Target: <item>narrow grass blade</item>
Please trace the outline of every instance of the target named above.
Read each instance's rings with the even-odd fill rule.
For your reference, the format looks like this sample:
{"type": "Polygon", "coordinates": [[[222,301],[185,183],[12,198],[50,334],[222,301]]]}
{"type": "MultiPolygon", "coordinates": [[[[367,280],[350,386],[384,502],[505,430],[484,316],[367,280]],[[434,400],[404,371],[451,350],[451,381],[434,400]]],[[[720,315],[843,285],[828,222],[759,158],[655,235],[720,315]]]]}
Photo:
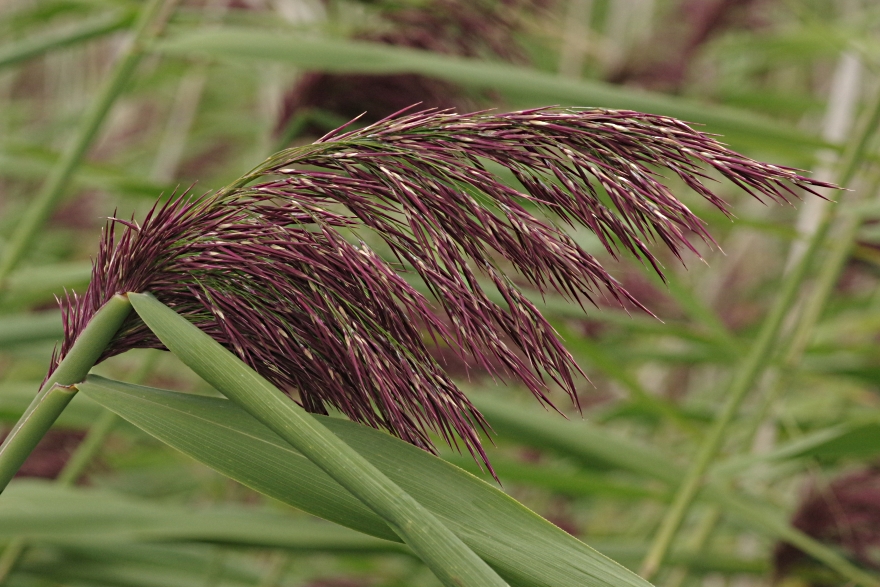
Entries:
{"type": "MultiPolygon", "coordinates": [[[[126,196],[148,198],[151,202],[155,200],[157,194],[172,191],[173,185],[158,184],[128,170],[103,162],[88,162],[82,161],[77,168],[75,176],[71,177],[68,189],[93,188],[111,191],[121,196],[126,196]]],[[[23,180],[38,181],[50,174],[60,159],[59,155],[53,151],[28,147],[23,148],[8,144],[2,144],[0,155],[0,173],[6,176],[23,180]]]]}
{"type": "Polygon", "coordinates": [[[711,469],[713,476],[729,476],[744,472],[759,463],[776,463],[795,459],[816,458],[822,460],[836,460],[847,457],[862,460],[868,460],[880,454],[880,423],[875,419],[869,420],[857,420],[815,431],[789,442],[778,445],[774,450],[758,455],[743,455],[731,458],[711,469]]]}
{"type": "Polygon", "coordinates": [[[143,541],[191,541],[222,543],[233,545],[278,548],[307,552],[409,552],[402,544],[368,536],[352,530],[300,515],[293,515],[274,509],[229,505],[197,508],[160,504],[99,489],[66,487],[55,483],[32,480],[12,482],[0,503],[0,538],[24,537],[28,540],[53,543],[143,541]]]}
{"type": "Polygon", "coordinates": [[[813,150],[822,145],[822,141],[779,123],[744,111],[707,104],[701,104],[670,96],[618,87],[598,81],[574,80],[514,65],[463,58],[376,43],[275,33],[241,27],[223,27],[207,31],[184,31],[154,45],[154,49],[164,53],[187,56],[195,54],[220,59],[238,58],[282,61],[299,67],[339,73],[417,73],[471,87],[492,88],[505,94],[514,104],[528,106],[552,103],[634,110],[667,115],[686,120],[703,122],[711,132],[720,132],[732,143],[739,137],[769,147],[811,158],[813,150]]]}
{"type": "Polygon", "coordinates": [[[43,550],[42,555],[22,562],[20,573],[10,578],[9,587],[44,587],[51,585],[125,587],[210,587],[218,585],[225,587],[253,587],[259,584],[261,574],[255,566],[233,555],[228,556],[215,545],[87,544],[65,544],[43,550]]]}
{"type": "MultiPolygon", "coordinates": [[[[22,269],[11,274],[7,281],[7,289],[0,298],[4,310],[32,306],[54,300],[54,296],[62,296],[66,290],[84,291],[88,284],[91,276],[91,263],[89,261],[61,263],[22,269]]],[[[5,335],[5,329],[0,325],[0,340],[5,335]]],[[[55,328],[60,330],[60,320],[54,320],[55,328]]],[[[47,312],[40,316],[47,316],[51,313],[47,312]]]]}
{"type": "MultiPolygon", "coordinates": [[[[61,545],[74,544],[100,544],[180,542],[200,542],[242,547],[272,548],[302,553],[412,553],[402,544],[376,538],[319,520],[270,508],[225,504],[221,506],[183,507],[155,503],[105,490],[83,487],[73,488],[36,480],[22,480],[11,483],[0,505],[0,540],[20,534],[40,543],[61,545]]],[[[670,559],[696,572],[765,573],[768,565],[762,560],[743,559],[710,552],[701,556],[675,551],[670,559]]],[[[601,552],[635,566],[647,548],[646,544],[616,541],[599,544],[601,552]]]]}
{"type": "MultiPolygon", "coordinates": [[[[320,422],[366,458],[453,529],[479,555],[490,564],[512,585],[520,587],[645,587],[649,584],[538,516],[496,488],[446,462],[385,433],[344,420],[315,416],[320,422]]],[[[92,376],[81,387],[83,393],[158,439],[251,488],[320,517],[381,538],[399,540],[382,520],[286,442],[230,401],[129,385],[92,376]]]]}
{"type": "Polygon", "coordinates": [[[130,24],[132,15],[122,14],[112,14],[86,20],[60,30],[39,34],[30,35],[25,38],[0,46],[0,68],[7,67],[51,51],[99,37],[121,29],[130,24]]]}
{"type": "Polygon", "coordinates": [[[14,347],[20,345],[39,342],[60,341],[63,336],[63,326],[60,312],[56,310],[41,312],[16,314],[0,317],[0,349],[14,347]]]}
{"type": "MultiPolygon", "coordinates": [[[[663,481],[675,488],[686,471],[660,452],[595,427],[585,422],[559,422],[557,418],[531,410],[527,411],[497,400],[476,397],[474,403],[501,437],[531,446],[548,449],[587,462],[599,462],[621,469],[663,481]]],[[[792,527],[777,507],[735,494],[713,483],[702,486],[698,498],[718,505],[731,522],[792,544],[859,586],[880,586],[880,580],[851,563],[833,549],[792,527]]]]}

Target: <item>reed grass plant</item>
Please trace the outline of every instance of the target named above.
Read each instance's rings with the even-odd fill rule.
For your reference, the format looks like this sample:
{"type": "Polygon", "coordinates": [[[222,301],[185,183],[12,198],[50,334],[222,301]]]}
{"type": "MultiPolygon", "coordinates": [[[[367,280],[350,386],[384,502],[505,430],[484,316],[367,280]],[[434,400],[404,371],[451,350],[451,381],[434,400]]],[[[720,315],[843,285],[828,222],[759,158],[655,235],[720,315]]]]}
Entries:
{"type": "Polygon", "coordinates": [[[880,431],[877,409],[876,153],[880,108],[875,76],[877,10],[868,2],[714,3],[712,10],[677,1],[458,2],[152,2],[43,0],[12,5],[0,12],[0,198],[0,414],[10,427],[0,451],[0,579],[4,584],[514,586],[708,585],[719,579],[744,585],[878,585],[880,502],[870,490],[880,431]],[[70,458],[51,443],[65,435],[86,438],[70,458]],[[55,481],[25,479],[40,464],[55,481]]]}

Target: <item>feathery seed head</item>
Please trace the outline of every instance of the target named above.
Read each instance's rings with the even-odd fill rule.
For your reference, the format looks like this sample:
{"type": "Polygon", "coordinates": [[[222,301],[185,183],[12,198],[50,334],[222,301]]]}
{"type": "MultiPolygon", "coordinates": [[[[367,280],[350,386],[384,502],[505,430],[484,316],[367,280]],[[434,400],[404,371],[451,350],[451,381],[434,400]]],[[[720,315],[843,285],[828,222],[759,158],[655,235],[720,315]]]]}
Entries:
{"type": "MultiPolygon", "coordinates": [[[[834,187],[799,175],[794,170],[749,160],[674,118],[625,111],[545,108],[503,114],[427,111],[393,116],[356,131],[336,130],[313,144],[280,152],[227,189],[196,199],[182,195],[151,211],[140,224],[113,219],[105,231],[88,290],[82,297],[70,295],[64,303],[65,338],[53,370],[99,307],[117,292],[149,291],[227,347],[278,387],[297,393],[305,409],[319,414],[333,406],[354,420],[385,430],[429,450],[431,429],[453,444],[459,436],[472,454],[486,462],[477,431],[486,426],[481,416],[429,353],[424,333],[485,369],[513,373],[543,402],[549,378],[574,397],[574,375],[580,371],[552,328],[501,267],[508,266],[542,292],[555,290],[579,302],[604,291],[620,301],[638,302],[550,218],[590,228],[613,256],[626,249],[660,269],[646,242],[659,239],[677,255],[690,245],[687,230],[711,241],[701,221],[662,184],[657,169],[669,170],[722,211],[726,205],[705,184],[705,169],[713,169],[756,197],[785,200],[794,188],[834,187]],[[382,238],[392,258],[386,261],[356,236],[368,230],[382,238]],[[408,271],[423,280],[433,297],[430,301],[402,277],[408,271]],[[488,165],[504,167],[521,184],[519,189],[502,182],[488,165]],[[505,300],[494,303],[479,281],[487,278],[505,300]]],[[[138,318],[131,318],[105,353],[104,358],[138,347],[163,348],[138,318]]]]}

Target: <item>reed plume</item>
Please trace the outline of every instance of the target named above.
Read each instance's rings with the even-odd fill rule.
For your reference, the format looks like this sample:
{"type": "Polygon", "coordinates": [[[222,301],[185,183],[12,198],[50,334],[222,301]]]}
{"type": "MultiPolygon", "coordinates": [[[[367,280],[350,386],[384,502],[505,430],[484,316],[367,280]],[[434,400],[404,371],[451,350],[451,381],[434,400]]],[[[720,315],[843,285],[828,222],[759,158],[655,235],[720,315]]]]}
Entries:
{"type": "MultiPolygon", "coordinates": [[[[395,115],[358,130],[339,129],[310,145],[282,151],[226,189],[195,199],[184,194],[156,207],[141,223],[114,219],[105,231],[87,292],[64,300],[65,338],[54,364],[66,353],[96,310],[116,292],[148,291],[201,328],[276,385],[298,396],[305,409],[320,414],[332,406],[354,419],[431,450],[430,429],[454,444],[459,436],[474,456],[486,461],[477,432],[486,422],[428,352],[430,341],[449,345],[474,364],[491,371],[499,365],[522,381],[542,402],[551,380],[575,398],[574,377],[580,371],[550,325],[512,280],[514,273],[542,292],[557,291],[580,303],[600,295],[639,304],[607,271],[566,233],[566,226],[588,226],[613,256],[627,250],[661,269],[648,244],[659,239],[676,254],[693,247],[687,233],[712,241],[702,222],[670,192],[658,172],[665,169],[723,211],[726,204],[706,186],[706,171],[713,170],[760,199],[784,200],[800,188],[831,187],[786,168],[757,162],[733,152],[712,137],[672,118],[626,111],[545,108],[504,114],[432,111],[395,115]],[[384,258],[363,240],[365,231],[382,237],[384,258]],[[432,294],[429,299],[403,278],[407,273],[424,281],[432,294]],[[502,294],[505,304],[494,303],[480,281],[485,279],[502,294]],[[501,182],[498,169],[509,172],[516,181],[501,182]]],[[[137,318],[132,316],[104,354],[104,358],[138,347],[162,348],[160,343],[137,318]]]]}

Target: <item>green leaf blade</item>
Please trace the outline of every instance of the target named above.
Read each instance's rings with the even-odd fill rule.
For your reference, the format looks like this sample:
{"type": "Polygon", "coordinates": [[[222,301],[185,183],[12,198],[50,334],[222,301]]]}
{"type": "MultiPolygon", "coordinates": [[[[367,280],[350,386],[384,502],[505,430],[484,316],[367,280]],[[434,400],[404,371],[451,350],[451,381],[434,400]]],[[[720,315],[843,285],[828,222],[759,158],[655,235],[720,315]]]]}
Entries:
{"type": "Polygon", "coordinates": [[[153,45],[154,50],[165,54],[185,56],[199,55],[219,59],[254,59],[284,62],[298,67],[335,73],[383,74],[414,73],[437,78],[468,87],[491,88],[502,93],[517,106],[530,107],[551,104],[627,109],[667,115],[707,125],[710,131],[723,133],[731,143],[737,139],[812,160],[812,150],[824,145],[823,141],[765,117],[728,107],[694,102],[677,97],[619,87],[599,81],[576,80],[509,64],[457,57],[376,43],[275,33],[241,27],[226,26],[209,30],[185,31],[153,45]]]}
{"type": "MultiPolygon", "coordinates": [[[[319,416],[319,420],[441,519],[473,549],[513,585],[524,587],[627,586],[646,587],[647,583],[532,512],[489,484],[423,451],[379,431],[346,421],[319,416]]],[[[226,400],[195,396],[129,385],[92,376],[80,388],[84,394],[161,440],[229,476],[293,506],[375,536],[396,539],[379,518],[260,423],[226,400]],[[255,460],[260,453],[266,459],[263,464],[255,460]]]]}

